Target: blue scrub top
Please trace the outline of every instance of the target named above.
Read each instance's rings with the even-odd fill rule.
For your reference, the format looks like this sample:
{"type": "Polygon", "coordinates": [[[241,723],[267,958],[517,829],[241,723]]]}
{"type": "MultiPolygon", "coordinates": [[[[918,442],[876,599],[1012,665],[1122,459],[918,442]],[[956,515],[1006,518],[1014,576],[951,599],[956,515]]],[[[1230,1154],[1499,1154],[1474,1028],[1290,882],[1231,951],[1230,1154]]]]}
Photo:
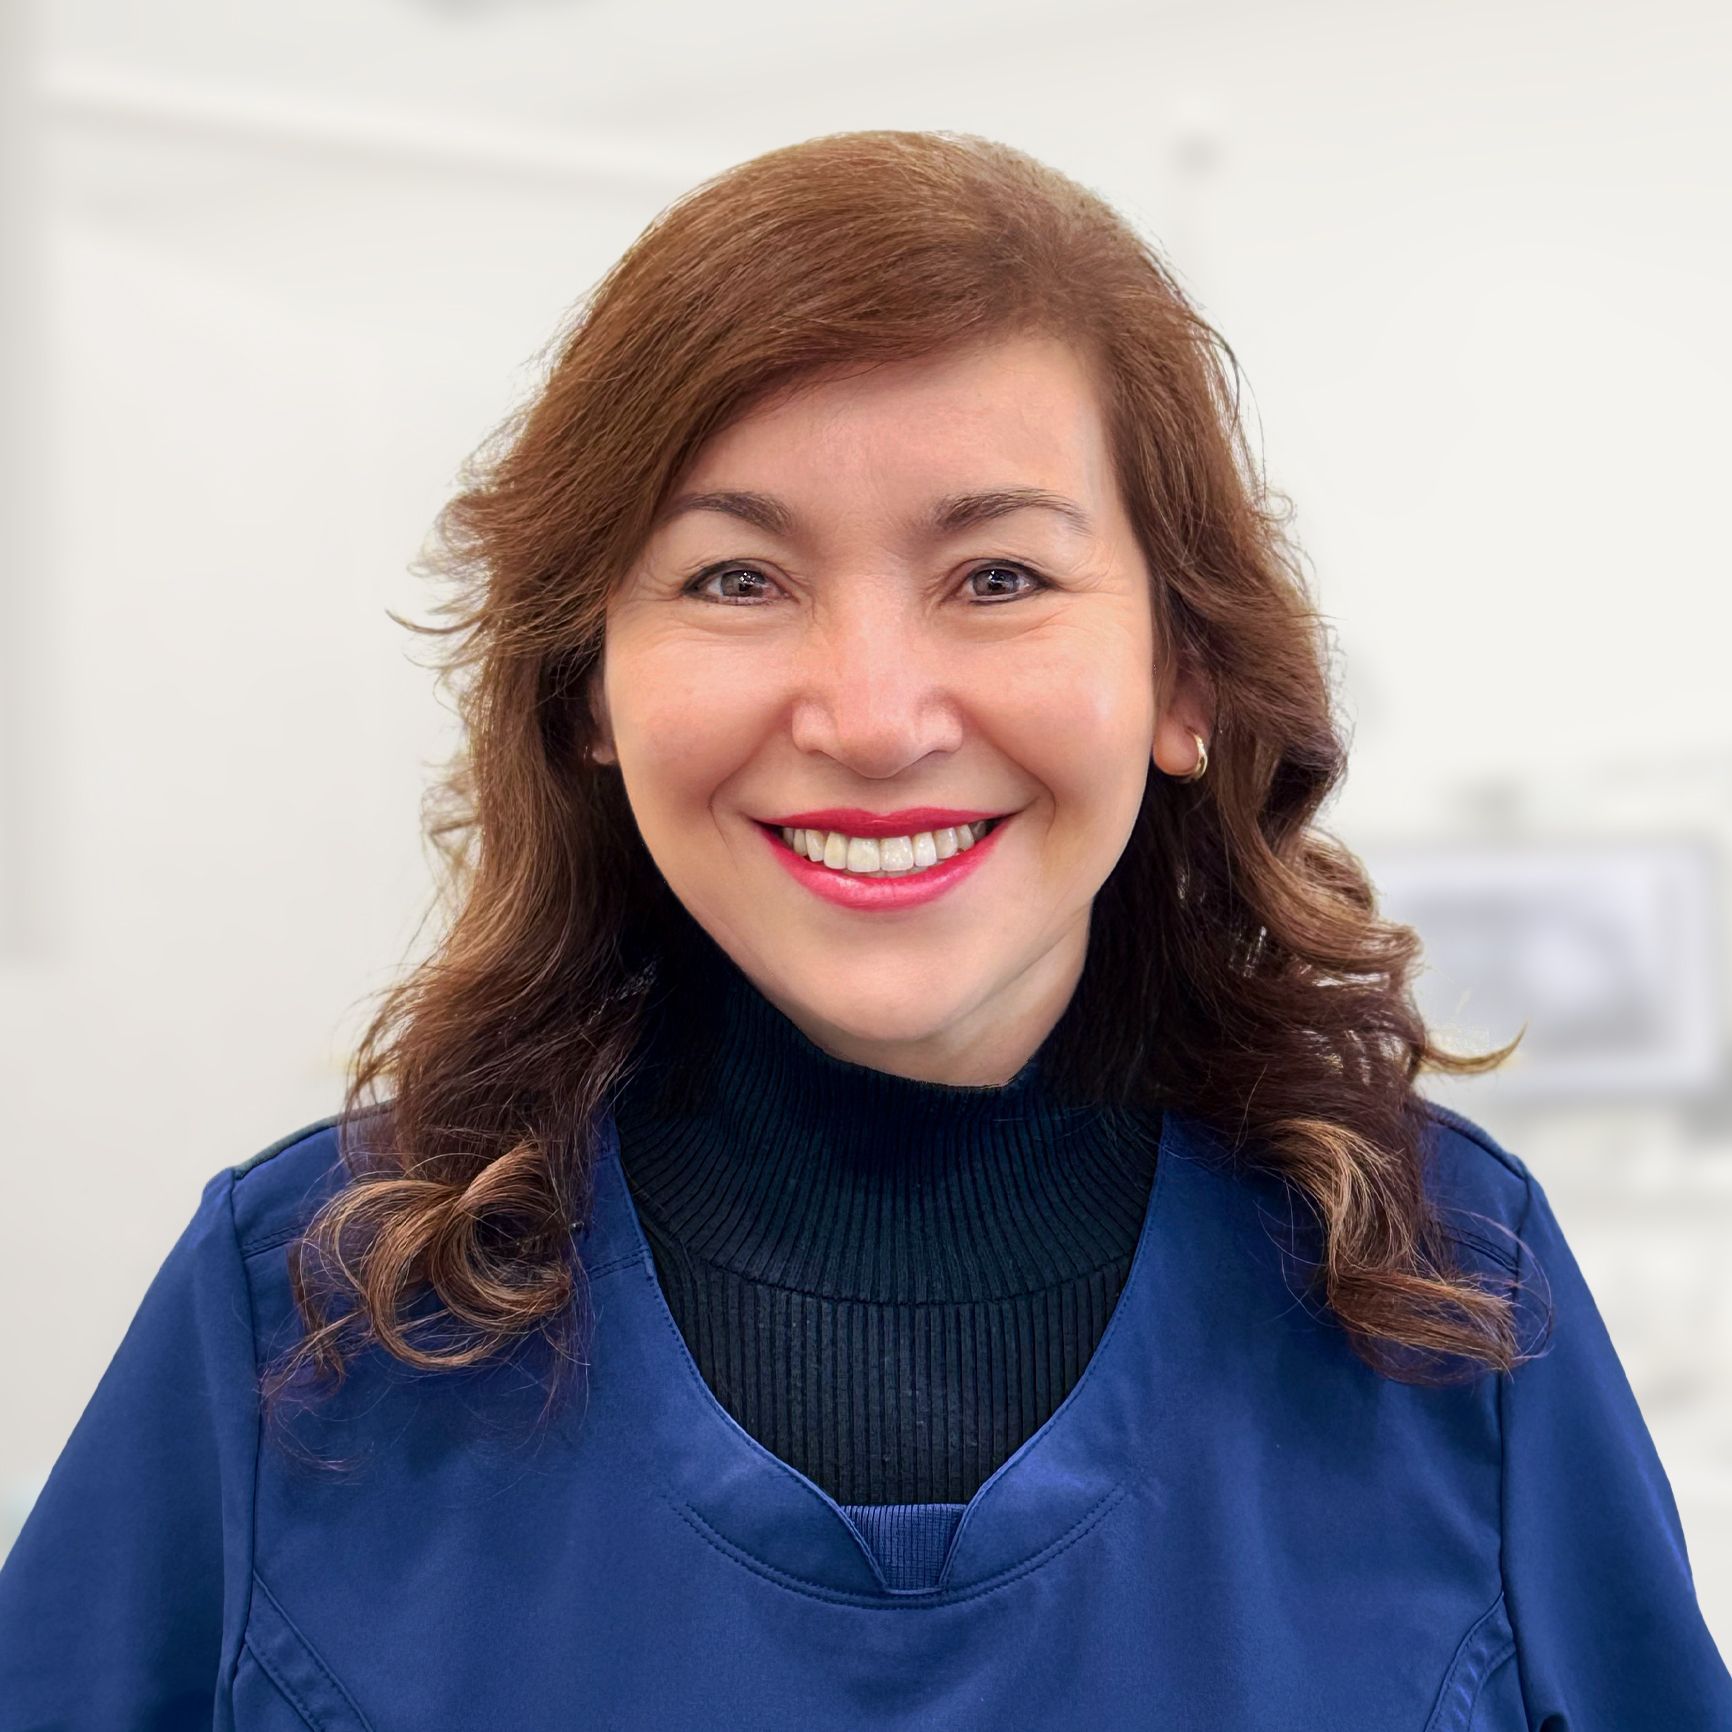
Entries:
{"type": "Polygon", "coordinates": [[[594,1215],[580,1242],[596,1316],[586,1391],[539,1437],[517,1423],[541,1404],[522,1367],[421,1375],[370,1349],[334,1402],[295,1421],[298,1441],[349,1466],[319,1473],[260,1437],[254,1369],[298,1335],[284,1250],[314,1205],[341,1181],[333,1121],[325,1120],[214,1176],[147,1293],[0,1572],[0,1732],[213,1728],[220,1732],[429,1732],[460,1728],[771,1729],[1120,1727],[1297,1732],[1704,1732],[1732,1728],[1732,1681],[1699,1612],[1675,1499],[1606,1330],[1539,1182],[1470,1121],[1438,1108],[1428,1182],[1488,1276],[1518,1269],[1554,1317],[1544,1355],[1515,1372],[1440,1389],[1382,1379],[1353,1355],[1339,1326],[1298,1297],[1294,1199],[1271,1176],[1241,1173],[1201,1123],[1169,1111],[1140,1242],[1109,1326],[1072,1393],[966,1504],[848,1511],[741,1429],[702,1381],[669,1312],[604,1118],[594,1215]]]}

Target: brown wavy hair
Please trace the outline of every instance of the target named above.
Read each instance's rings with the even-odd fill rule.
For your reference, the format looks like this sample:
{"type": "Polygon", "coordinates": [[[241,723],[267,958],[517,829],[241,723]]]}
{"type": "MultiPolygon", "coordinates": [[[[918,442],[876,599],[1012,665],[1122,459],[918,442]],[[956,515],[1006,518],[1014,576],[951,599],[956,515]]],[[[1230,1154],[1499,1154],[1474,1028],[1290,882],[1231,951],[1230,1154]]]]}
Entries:
{"type": "Polygon", "coordinates": [[[540,385],[470,458],[416,570],[453,586],[431,625],[396,622],[443,640],[438,683],[455,695],[463,739],[425,806],[446,924],[434,951],[386,992],[352,1062],[340,1127],[347,1180],[316,1212],[289,1255],[304,1335],[264,1381],[269,1405],[304,1371],[332,1387],[364,1344],[425,1371],[483,1366],[532,1341],[552,1347],[551,1402],[581,1359],[588,1307],[572,1229],[590,1208],[597,1118],[630,1065],[658,962],[689,920],[646,853],[616,769],[590,764],[586,682],[600,660],[609,595],[635,563],[657,508],[705,441],[776,389],[827,368],[898,359],[1026,331],[1065,338],[1093,369],[1123,495],[1150,572],[1162,704],[1180,666],[1200,675],[1215,707],[1207,777],[1191,785],[1151,774],[1132,836],[1094,904],[1084,973],[1054,1035],[1061,1086],[1102,1102],[1175,1106],[1221,1130],[1236,1161],[1281,1175],[1318,1227],[1311,1287],[1376,1371],[1418,1383],[1519,1364],[1511,1296],[1465,1271],[1423,1185],[1429,1122],[1417,1074],[1490,1070],[1514,1047],[1463,1057],[1434,1045],[1410,994],[1419,943],[1411,930],[1382,918],[1362,864],[1314,822],[1345,768],[1331,697],[1329,642],[1284,529],[1291,510],[1257,475],[1239,414],[1237,357],[1189,302],[1156,251],[1097,195],[1013,148],[966,134],[877,130],[830,135],[772,151],[707,181],[662,211],[555,335],[540,385]]]}

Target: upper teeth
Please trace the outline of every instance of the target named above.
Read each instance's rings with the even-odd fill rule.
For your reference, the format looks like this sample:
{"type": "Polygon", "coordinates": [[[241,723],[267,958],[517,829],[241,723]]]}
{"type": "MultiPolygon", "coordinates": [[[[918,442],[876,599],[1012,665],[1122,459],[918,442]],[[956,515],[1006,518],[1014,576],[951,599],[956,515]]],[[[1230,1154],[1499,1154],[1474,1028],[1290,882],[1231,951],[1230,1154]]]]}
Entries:
{"type": "Polygon", "coordinates": [[[784,827],[779,832],[790,847],[813,861],[861,875],[894,875],[922,870],[971,847],[987,832],[993,820],[983,820],[970,824],[922,832],[909,836],[873,838],[851,837],[838,832],[784,827]]]}

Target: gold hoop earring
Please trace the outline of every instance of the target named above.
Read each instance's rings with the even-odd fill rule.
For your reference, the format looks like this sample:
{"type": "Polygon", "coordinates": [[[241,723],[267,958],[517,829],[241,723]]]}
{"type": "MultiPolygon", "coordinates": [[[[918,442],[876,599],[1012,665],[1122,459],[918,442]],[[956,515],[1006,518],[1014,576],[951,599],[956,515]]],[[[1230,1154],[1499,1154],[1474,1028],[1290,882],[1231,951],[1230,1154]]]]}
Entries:
{"type": "Polygon", "coordinates": [[[1191,771],[1177,778],[1181,782],[1189,783],[1199,781],[1206,772],[1208,765],[1208,756],[1207,745],[1202,735],[1192,731],[1197,745],[1197,762],[1191,771]]]}

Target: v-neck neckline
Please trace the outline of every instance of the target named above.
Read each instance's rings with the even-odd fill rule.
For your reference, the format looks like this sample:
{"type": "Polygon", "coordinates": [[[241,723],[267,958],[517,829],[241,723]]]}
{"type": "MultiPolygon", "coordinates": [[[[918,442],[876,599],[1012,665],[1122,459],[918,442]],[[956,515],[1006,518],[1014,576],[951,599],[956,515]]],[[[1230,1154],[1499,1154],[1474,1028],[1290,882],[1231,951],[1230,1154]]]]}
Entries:
{"type": "Polygon", "coordinates": [[[671,1311],[620,1160],[618,1131],[611,1110],[601,1116],[591,1220],[581,1252],[587,1268],[608,1276],[591,1294],[607,1339],[598,1349],[600,1378],[609,1377],[608,1354],[623,1357],[630,1426],[642,1462],[677,1509],[706,1539],[761,1573],[809,1593],[882,1604],[887,1598],[945,1600],[967,1596],[1054,1555],[1116,1503],[1151,1459],[1146,1417],[1160,1408],[1157,1392],[1200,1296],[1183,1267],[1193,1238],[1173,1225],[1193,1205],[1206,1167],[1194,1158],[1207,1133],[1171,1108],[1162,1115],[1153,1179],[1130,1268],[1105,1329],[1073,1387],[1045,1422],[993,1471],[961,1509],[935,1586],[891,1586],[866,1535],[829,1493],[743,1428],[704,1380],[671,1311]]]}

